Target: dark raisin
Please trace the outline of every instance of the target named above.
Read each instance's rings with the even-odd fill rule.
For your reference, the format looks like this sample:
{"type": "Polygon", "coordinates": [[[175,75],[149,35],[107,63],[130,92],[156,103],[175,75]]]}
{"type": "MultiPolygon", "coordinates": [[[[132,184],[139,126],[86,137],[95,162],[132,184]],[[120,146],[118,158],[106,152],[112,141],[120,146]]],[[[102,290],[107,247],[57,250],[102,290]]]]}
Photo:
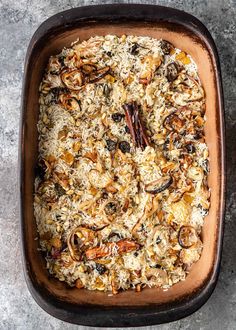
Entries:
{"type": "Polygon", "coordinates": [[[127,133],[130,133],[130,130],[128,126],[126,124],[125,129],[126,134],[127,133]]]}
{"type": "Polygon", "coordinates": [[[103,199],[107,199],[108,197],[108,193],[107,192],[103,192],[101,196],[103,199]]]}
{"type": "Polygon", "coordinates": [[[64,60],[65,60],[65,56],[61,55],[60,56],[59,54],[58,59],[62,67],[66,66],[65,65],[64,60]]]}
{"type": "Polygon", "coordinates": [[[107,146],[106,146],[109,151],[112,151],[116,149],[116,142],[110,139],[106,140],[106,142],[107,146]]]}
{"type": "Polygon", "coordinates": [[[95,267],[99,274],[102,275],[106,272],[107,268],[103,265],[98,263],[97,262],[95,267]]]}
{"type": "Polygon", "coordinates": [[[171,54],[170,53],[173,48],[174,48],[172,44],[169,42],[165,40],[162,40],[160,44],[160,46],[164,54],[165,55],[171,54]]]}
{"type": "Polygon", "coordinates": [[[138,252],[136,252],[138,251],[134,252],[134,256],[137,257],[138,256],[138,252]]]}
{"type": "Polygon", "coordinates": [[[51,102],[53,103],[57,103],[58,101],[59,95],[62,94],[68,94],[70,92],[68,88],[64,87],[55,87],[50,90],[50,91],[52,94],[51,102]]]}
{"type": "Polygon", "coordinates": [[[59,87],[55,87],[50,90],[50,91],[52,94],[51,102],[53,103],[57,103],[58,102],[58,98],[60,93],[60,89],[59,87]]]}
{"type": "Polygon", "coordinates": [[[109,51],[106,52],[107,56],[111,57],[112,55],[113,54],[109,51]]]}
{"type": "Polygon", "coordinates": [[[128,152],[129,154],[130,150],[130,144],[126,141],[121,141],[119,144],[119,148],[123,153],[127,153],[128,152]]]}
{"type": "Polygon", "coordinates": [[[201,132],[197,132],[194,137],[197,141],[198,140],[202,138],[202,136],[201,132]]]}
{"type": "Polygon", "coordinates": [[[59,183],[55,183],[55,189],[57,193],[57,194],[59,197],[64,195],[66,191],[64,189],[59,183]]]}
{"type": "Polygon", "coordinates": [[[188,153],[194,153],[196,150],[195,146],[192,144],[190,143],[185,146],[185,147],[188,153]]]}
{"type": "Polygon", "coordinates": [[[159,236],[157,236],[156,243],[157,244],[161,243],[162,240],[161,239],[159,236]]]}
{"type": "Polygon", "coordinates": [[[116,175],[114,175],[113,179],[116,183],[118,181],[119,177],[116,175]]]}
{"type": "Polygon", "coordinates": [[[138,48],[140,47],[139,44],[135,43],[134,43],[131,48],[130,51],[131,54],[133,55],[137,55],[138,53],[138,48]]]}
{"type": "Polygon", "coordinates": [[[124,115],[120,113],[115,113],[111,115],[113,116],[112,117],[113,121],[117,123],[121,121],[122,119],[123,117],[124,119],[124,115]]]}
{"type": "Polygon", "coordinates": [[[116,202],[115,204],[114,202],[110,202],[106,204],[105,209],[106,213],[110,215],[114,214],[115,212],[116,214],[117,208],[116,202]]]}
{"type": "Polygon", "coordinates": [[[160,264],[156,264],[155,267],[155,268],[160,269],[161,267],[161,265],[160,264]]]}
{"type": "Polygon", "coordinates": [[[46,173],[46,169],[47,169],[45,164],[44,161],[41,161],[36,165],[35,170],[35,176],[39,177],[42,181],[44,178],[46,173]]]}
{"type": "Polygon", "coordinates": [[[163,149],[164,151],[168,151],[169,149],[169,145],[170,141],[169,138],[167,138],[164,143],[163,145],[163,149]]]}
{"type": "Polygon", "coordinates": [[[167,78],[169,82],[170,82],[174,81],[177,77],[179,72],[179,68],[177,64],[174,62],[167,65],[167,78]]]}

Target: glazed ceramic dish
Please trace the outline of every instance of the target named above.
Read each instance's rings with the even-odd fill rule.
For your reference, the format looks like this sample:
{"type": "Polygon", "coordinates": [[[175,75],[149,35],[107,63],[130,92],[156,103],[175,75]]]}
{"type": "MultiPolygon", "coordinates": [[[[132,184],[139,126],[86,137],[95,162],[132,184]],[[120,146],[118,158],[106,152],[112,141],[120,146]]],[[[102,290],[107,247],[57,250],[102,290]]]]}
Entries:
{"type": "Polygon", "coordinates": [[[214,288],[218,277],[221,252],[223,229],[225,177],[224,160],[224,137],[223,100],[219,62],[215,45],[207,29],[194,17],[181,11],[163,7],[144,5],[106,5],[76,8],[56,15],[44,22],[35,33],[30,43],[26,58],[24,82],[22,98],[22,122],[20,152],[21,220],[25,276],[30,291],[37,302],[41,307],[54,316],[66,321],[89,326],[112,326],[119,327],[148,325],[169,322],[187,316],[196,310],[208,299],[214,288]],[[109,295],[103,292],[72,288],[54,278],[50,277],[47,271],[44,259],[40,252],[33,206],[34,192],[35,168],[37,162],[38,152],[37,146],[38,142],[37,126],[39,111],[39,86],[46,65],[50,56],[59,53],[63,47],[68,47],[77,39],[86,40],[93,36],[103,36],[107,33],[120,36],[125,35],[147,36],[168,41],[191,56],[197,65],[199,76],[206,94],[206,113],[205,136],[209,151],[209,161],[210,172],[208,178],[208,184],[211,192],[209,213],[205,219],[202,234],[203,248],[201,258],[192,268],[185,281],[181,281],[165,291],[161,288],[145,288],[140,292],[129,290],[121,292],[117,295],[109,295]]]}

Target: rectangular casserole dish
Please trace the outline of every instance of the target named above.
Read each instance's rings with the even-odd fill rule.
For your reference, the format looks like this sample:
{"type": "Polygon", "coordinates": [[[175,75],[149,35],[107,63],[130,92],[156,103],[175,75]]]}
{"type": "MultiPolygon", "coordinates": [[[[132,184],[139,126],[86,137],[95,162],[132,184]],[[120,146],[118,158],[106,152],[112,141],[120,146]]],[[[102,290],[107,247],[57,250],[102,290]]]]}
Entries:
{"type": "Polygon", "coordinates": [[[206,302],[215,287],[219,271],[222,246],[224,209],[225,175],[224,115],[220,68],[217,52],[213,39],[204,25],[191,15],[175,9],[149,5],[117,4],[76,8],[58,14],[50,18],[41,25],[32,38],[26,56],[22,97],[21,135],[20,150],[21,230],[21,236],[23,247],[23,260],[26,281],[29,289],[37,303],[50,314],[65,321],[88,326],[118,327],[150,325],[173,321],[191,314],[206,302]],[[70,288],[56,279],[50,278],[45,266],[44,258],[38,250],[37,231],[33,212],[34,170],[37,160],[37,124],[39,107],[38,102],[38,90],[45,66],[50,55],[57,54],[64,46],[68,46],[79,37],[81,41],[92,36],[106,34],[127,34],[147,36],[166,39],[191,55],[198,66],[200,78],[206,93],[206,113],[207,119],[205,129],[206,139],[209,149],[210,165],[209,186],[211,190],[211,205],[209,214],[205,219],[202,236],[204,246],[201,258],[193,267],[186,280],[175,285],[166,291],[157,288],[145,289],[139,293],[132,291],[122,292],[115,296],[110,296],[106,293],[70,288]]]}

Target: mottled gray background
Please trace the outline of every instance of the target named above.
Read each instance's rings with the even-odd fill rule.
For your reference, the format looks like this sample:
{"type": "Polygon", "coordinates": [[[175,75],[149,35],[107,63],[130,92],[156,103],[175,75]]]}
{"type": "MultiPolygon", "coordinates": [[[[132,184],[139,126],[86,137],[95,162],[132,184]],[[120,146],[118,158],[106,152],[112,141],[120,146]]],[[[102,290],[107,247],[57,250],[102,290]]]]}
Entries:
{"type": "MultiPolygon", "coordinates": [[[[79,329],[79,327],[62,322],[50,316],[41,309],[34,301],[27,290],[23,275],[21,263],[18,206],[17,177],[18,132],[20,113],[20,99],[22,83],[23,64],[27,47],[30,39],[37,28],[44,20],[57,12],[77,6],[88,4],[107,3],[107,1],[37,0],[0,0],[0,329],[33,329],[37,330],[58,329],[79,329]]],[[[236,329],[236,224],[235,216],[236,212],[236,146],[236,50],[236,0],[193,0],[139,1],[141,3],[161,4],[184,10],[196,16],[207,26],[214,38],[219,52],[222,70],[225,98],[226,120],[228,191],[222,269],[217,287],[210,299],[198,312],[187,318],[167,325],[144,328],[146,329],[161,329],[165,330],[174,329],[227,329],[231,330],[236,329]]]]}

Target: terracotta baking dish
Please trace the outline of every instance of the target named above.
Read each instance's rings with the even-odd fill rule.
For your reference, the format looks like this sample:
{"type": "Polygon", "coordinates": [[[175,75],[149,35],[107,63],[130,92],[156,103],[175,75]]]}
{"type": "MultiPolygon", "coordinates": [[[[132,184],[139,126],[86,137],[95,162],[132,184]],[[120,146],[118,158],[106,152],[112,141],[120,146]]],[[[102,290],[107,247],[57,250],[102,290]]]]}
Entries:
{"type": "Polygon", "coordinates": [[[225,181],[225,170],[224,115],[220,68],[216,47],[210,34],[204,25],[194,17],[184,12],[169,8],[147,5],[129,5],[119,4],[76,8],[58,14],[50,18],[41,25],[32,38],[26,56],[23,91],[22,96],[22,119],[20,153],[21,223],[25,277],[30,291],[37,302],[43,309],[54,316],[66,321],[83,325],[111,327],[117,327],[150,325],[172,321],[188,315],[197,310],[210,296],[216,284],[221,256],[223,229],[225,181]],[[82,40],[97,35],[109,34],[129,34],[147,36],[169,40],[177,47],[185,51],[191,55],[198,65],[200,77],[206,93],[206,109],[207,121],[205,129],[206,139],[210,153],[210,167],[209,184],[211,191],[211,205],[210,212],[205,221],[203,232],[204,249],[200,260],[195,264],[186,280],[175,285],[167,291],[163,291],[157,288],[145,289],[139,293],[132,291],[122,292],[115,296],[109,296],[105,293],[69,288],[57,280],[50,278],[45,267],[44,259],[38,250],[37,232],[33,212],[34,170],[37,158],[37,147],[38,89],[46,63],[50,55],[58,53],[64,46],[68,46],[79,37],[82,40]]]}

